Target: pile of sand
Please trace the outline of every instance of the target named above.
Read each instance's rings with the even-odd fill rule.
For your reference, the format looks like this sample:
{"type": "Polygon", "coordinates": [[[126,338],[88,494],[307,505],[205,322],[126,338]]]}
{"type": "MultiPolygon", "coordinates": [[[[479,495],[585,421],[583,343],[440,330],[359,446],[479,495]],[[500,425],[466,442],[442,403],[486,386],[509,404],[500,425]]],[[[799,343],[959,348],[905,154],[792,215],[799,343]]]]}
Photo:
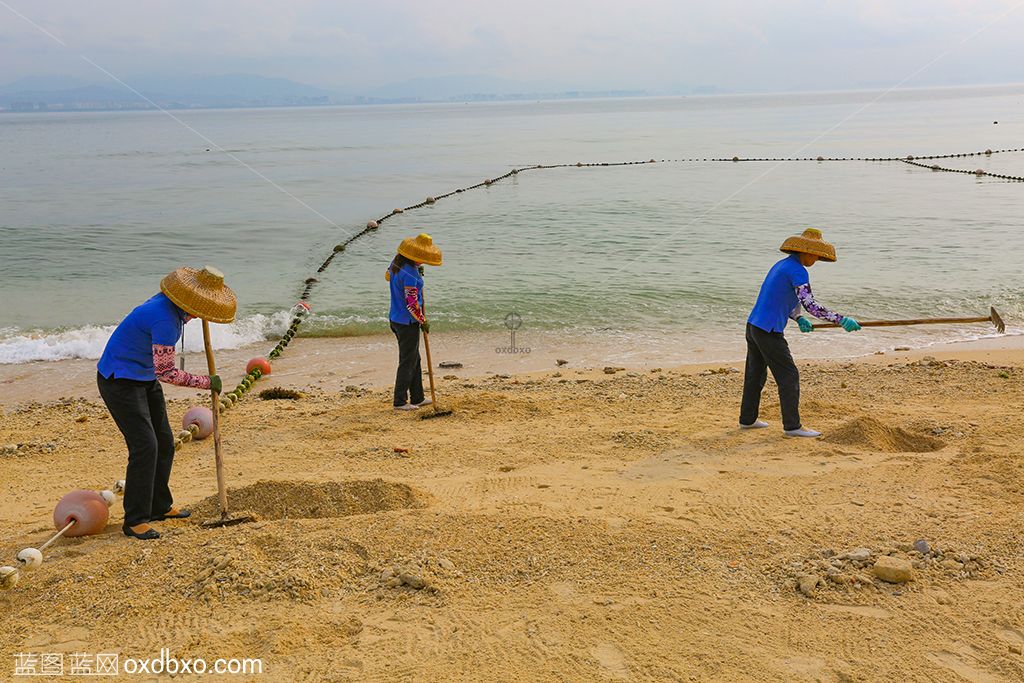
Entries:
{"type": "Polygon", "coordinates": [[[939,439],[930,436],[911,433],[899,427],[891,427],[874,418],[864,416],[856,418],[831,431],[824,441],[837,444],[857,447],[869,450],[889,453],[912,452],[933,452],[943,449],[946,444],[939,439]]]}
{"type": "MultiPolygon", "coordinates": [[[[430,497],[404,484],[375,479],[339,482],[305,482],[261,480],[254,484],[227,491],[230,509],[254,514],[258,519],[297,519],[341,517],[410,508],[425,507],[430,497]]],[[[192,519],[199,523],[219,516],[218,497],[214,494],[192,507],[192,519]]]]}
{"type": "Polygon", "coordinates": [[[187,565],[194,574],[184,592],[187,596],[200,601],[239,599],[245,601],[267,601],[279,599],[309,601],[328,595],[370,570],[365,548],[340,536],[329,529],[313,529],[288,521],[235,526],[230,536],[221,533],[204,544],[204,559],[187,565]]]}

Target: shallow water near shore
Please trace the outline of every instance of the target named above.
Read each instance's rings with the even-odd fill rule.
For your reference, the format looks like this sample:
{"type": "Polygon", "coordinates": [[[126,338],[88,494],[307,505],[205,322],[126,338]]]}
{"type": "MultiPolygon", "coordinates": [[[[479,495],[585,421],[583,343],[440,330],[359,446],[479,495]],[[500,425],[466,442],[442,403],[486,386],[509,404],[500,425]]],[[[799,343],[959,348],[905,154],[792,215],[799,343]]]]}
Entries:
{"type": "MultiPolygon", "coordinates": [[[[161,275],[181,264],[221,266],[240,295],[240,319],[233,326],[215,326],[216,347],[241,348],[283,332],[301,284],[339,241],[390,210],[530,164],[716,156],[921,155],[1017,147],[1024,134],[1020,105],[1024,87],[900,91],[863,108],[877,93],[854,93],[527,103],[182,112],[179,117],[320,213],[319,217],[161,113],[6,115],[0,119],[4,157],[0,226],[0,364],[98,357],[114,323],[155,289],[161,275]]],[[[445,266],[428,271],[428,306],[437,330],[473,336],[481,346],[507,333],[504,318],[513,311],[523,319],[521,332],[613,341],[622,357],[665,352],[673,362],[700,362],[702,353],[731,358],[758,287],[785,236],[813,224],[838,246],[840,263],[815,265],[810,275],[820,301],[861,319],[984,314],[993,304],[1016,333],[1024,316],[1024,288],[1019,273],[1024,247],[1018,237],[1024,185],[885,163],[669,163],[617,168],[571,168],[532,172],[398,216],[356,243],[323,274],[311,300],[316,314],[301,330],[307,336],[359,336],[386,333],[387,292],[382,272],[401,237],[426,229],[445,251],[445,266]]],[[[805,355],[854,355],[896,345],[919,346],[992,334],[991,328],[979,325],[810,335],[795,342],[805,355]]],[[[1024,154],[1000,154],[944,161],[949,166],[1023,174],[1024,154]]],[[[201,335],[189,327],[185,347],[198,351],[201,335]]]]}

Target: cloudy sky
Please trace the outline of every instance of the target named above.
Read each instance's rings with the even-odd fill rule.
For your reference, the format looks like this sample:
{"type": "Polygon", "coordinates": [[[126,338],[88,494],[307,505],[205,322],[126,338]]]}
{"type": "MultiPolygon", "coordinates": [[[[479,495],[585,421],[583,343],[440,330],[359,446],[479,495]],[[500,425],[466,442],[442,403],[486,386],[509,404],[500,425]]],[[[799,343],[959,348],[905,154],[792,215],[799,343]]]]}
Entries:
{"type": "Polygon", "coordinates": [[[471,0],[88,0],[0,0],[0,84],[27,76],[65,74],[99,82],[103,78],[79,56],[83,54],[121,77],[142,74],[195,75],[246,73],[284,77],[327,88],[358,90],[415,78],[478,74],[525,83],[543,83],[562,88],[659,90],[710,84],[739,91],[869,87],[891,85],[941,55],[945,55],[907,85],[1024,82],[1024,0],[516,0],[512,3],[471,0]],[[67,44],[63,46],[15,14],[14,9],[67,44]]]}

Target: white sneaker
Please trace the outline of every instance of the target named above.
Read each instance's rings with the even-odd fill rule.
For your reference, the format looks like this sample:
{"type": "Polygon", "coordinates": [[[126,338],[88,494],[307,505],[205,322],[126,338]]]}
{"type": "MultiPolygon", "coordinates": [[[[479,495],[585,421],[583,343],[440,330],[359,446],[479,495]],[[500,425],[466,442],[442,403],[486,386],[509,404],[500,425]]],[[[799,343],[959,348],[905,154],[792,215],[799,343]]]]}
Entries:
{"type": "Polygon", "coordinates": [[[418,410],[419,406],[412,404],[405,404],[401,406],[395,406],[393,410],[404,411],[413,411],[418,410]]]}
{"type": "Polygon", "coordinates": [[[425,398],[424,400],[419,403],[414,405],[419,407],[423,407],[431,405],[433,403],[432,399],[428,398],[425,398]]]}
{"type": "Polygon", "coordinates": [[[789,437],[816,438],[822,436],[822,433],[817,431],[801,427],[793,430],[784,430],[784,434],[789,437]]]}
{"type": "Polygon", "coordinates": [[[740,423],[738,428],[745,430],[766,428],[770,425],[768,423],[762,420],[756,420],[754,423],[747,425],[740,423]]]}

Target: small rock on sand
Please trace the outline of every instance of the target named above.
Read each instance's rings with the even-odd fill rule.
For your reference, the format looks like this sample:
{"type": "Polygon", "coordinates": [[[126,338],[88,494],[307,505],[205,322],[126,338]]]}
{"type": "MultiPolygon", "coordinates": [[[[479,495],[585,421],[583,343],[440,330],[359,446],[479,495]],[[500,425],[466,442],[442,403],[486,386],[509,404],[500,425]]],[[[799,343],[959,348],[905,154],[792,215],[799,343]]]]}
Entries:
{"type": "Polygon", "coordinates": [[[408,572],[402,572],[398,577],[402,584],[418,590],[424,588],[428,583],[419,575],[408,572]]]}
{"type": "Polygon", "coordinates": [[[556,359],[556,365],[560,367],[568,364],[569,360],[560,359],[556,359]]]}
{"type": "Polygon", "coordinates": [[[902,558],[887,556],[880,556],[873,566],[873,572],[875,576],[884,581],[891,583],[903,583],[913,580],[913,567],[910,561],[902,558]]]}
{"type": "Polygon", "coordinates": [[[807,597],[814,597],[817,588],[821,580],[821,576],[811,574],[802,576],[798,579],[797,590],[807,597]]]}
{"type": "Polygon", "coordinates": [[[867,548],[861,547],[848,552],[842,557],[851,561],[858,562],[865,562],[871,557],[871,550],[867,548]]]}
{"type": "Polygon", "coordinates": [[[914,541],[912,548],[923,555],[927,555],[931,549],[929,543],[924,539],[919,539],[914,541]]]}
{"type": "Polygon", "coordinates": [[[939,605],[946,605],[951,604],[952,600],[948,593],[939,589],[931,591],[931,595],[939,605]]]}

